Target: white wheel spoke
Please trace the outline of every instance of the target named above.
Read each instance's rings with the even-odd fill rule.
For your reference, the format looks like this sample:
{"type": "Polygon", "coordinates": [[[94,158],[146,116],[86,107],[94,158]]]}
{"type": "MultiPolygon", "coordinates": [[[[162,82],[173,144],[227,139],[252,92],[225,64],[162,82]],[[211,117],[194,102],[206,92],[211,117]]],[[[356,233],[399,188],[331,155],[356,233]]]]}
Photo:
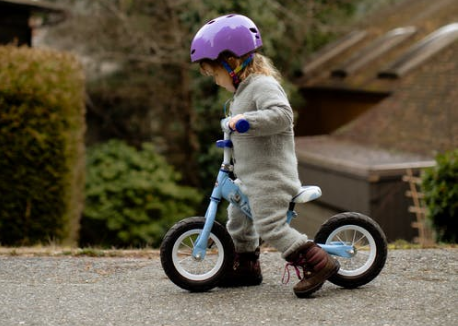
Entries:
{"type": "Polygon", "coordinates": [[[193,257],[190,256],[187,256],[185,257],[180,260],[179,261],[180,264],[186,261],[187,261],[191,260],[189,259],[193,257]]]}
{"type": "Polygon", "coordinates": [[[353,234],[352,245],[354,246],[355,245],[356,231],[354,231],[353,234]]]}
{"type": "Polygon", "coordinates": [[[190,246],[183,242],[181,243],[182,247],[185,247],[188,248],[192,253],[193,247],[190,246]]]}
{"type": "Polygon", "coordinates": [[[363,234],[356,242],[354,240],[352,244],[355,246],[362,240],[366,238],[367,237],[363,234]]]}
{"type": "Polygon", "coordinates": [[[336,237],[338,241],[342,243],[346,243],[346,241],[342,240],[338,234],[336,237]]]}

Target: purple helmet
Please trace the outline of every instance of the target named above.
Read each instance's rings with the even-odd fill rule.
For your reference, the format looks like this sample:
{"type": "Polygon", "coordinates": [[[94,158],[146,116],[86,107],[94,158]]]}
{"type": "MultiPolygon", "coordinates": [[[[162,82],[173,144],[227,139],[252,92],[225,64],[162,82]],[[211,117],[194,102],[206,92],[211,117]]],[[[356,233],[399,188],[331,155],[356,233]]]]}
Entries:
{"type": "Polygon", "coordinates": [[[262,46],[262,41],[260,33],[258,29],[252,20],[245,16],[236,14],[232,14],[216,18],[210,21],[201,28],[194,37],[191,46],[191,61],[194,62],[206,59],[215,60],[223,51],[228,51],[239,57],[251,52],[262,46]]]}

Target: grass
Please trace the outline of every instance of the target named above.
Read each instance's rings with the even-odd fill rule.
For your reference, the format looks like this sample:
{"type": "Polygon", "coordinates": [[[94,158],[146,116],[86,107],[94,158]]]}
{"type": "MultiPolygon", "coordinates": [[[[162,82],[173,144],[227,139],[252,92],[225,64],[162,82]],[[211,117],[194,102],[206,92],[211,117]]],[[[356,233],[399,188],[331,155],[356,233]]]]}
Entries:
{"type": "MultiPolygon", "coordinates": [[[[31,247],[0,247],[0,256],[6,256],[13,257],[17,256],[24,257],[93,257],[97,258],[101,257],[110,258],[138,258],[151,259],[159,257],[159,250],[152,248],[128,249],[115,249],[117,248],[107,249],[90,247],[84,248],[80,248],[64,247],[53,244],[49,245],[39,245],[31,247]]],[[[458,244],[436,244],[428,246],[422,246],[418,244],[411,243],[404,240],[398,240],[387,245],[389,250],[425,249],[442,248],[458,248],[458,244]]],[[[274,249],[265,247],[263,251],[275,251],[274,249]]]]}
{"type": "Polygon", "coordinates": [[[159,257],[159,253],[158,249],[145,248],[139,249],[107,249],[87,247],[88,248],[80,248],[62,247],[55,245],[37,245],[39,246],[27,247],[0,247],[0,256],[5,256],[38,257],[101,257],[114,258],[118,257],[131,258],[147,258],[149,259],[159,257]]]}
{"type": "Polygon", "coordinates": [[[447,248],[458,248],[458,244],[432,243],[434,244],[424,245],[409,242],[404,240],[396,240],[396,241],[389,244],[388,245],[388,249],[390,250],[403,249],[428,249],[447,248]]]}

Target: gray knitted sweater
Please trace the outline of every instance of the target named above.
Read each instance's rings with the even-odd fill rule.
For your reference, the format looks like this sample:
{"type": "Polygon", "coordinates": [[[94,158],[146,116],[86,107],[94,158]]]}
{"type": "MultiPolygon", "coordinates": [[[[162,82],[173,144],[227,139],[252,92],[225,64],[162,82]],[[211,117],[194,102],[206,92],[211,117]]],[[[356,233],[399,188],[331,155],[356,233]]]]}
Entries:
{"type": "MultiPolygon", "coordinates": [[[[249,198],[251,202],[267,197],[259,192],[268,191],[271,198],[275,197],[277,200],[270,201],[273,210],[279,204],[290,200],[292,196],[296,194],[301,184],[298,176],[297,163],[295,152],[293,125],[293,113],[286,95],[282,87],[273,77],[262,75],[251,75],[239,85],[231,105],[231,115],[244,114],[250,125],[250,130],[244,134],[234,133],[232,139],[234,146],[233,150],[234,160],[234,171],[236,175],[242,182],[242,188],[249,198]],[[270,192],[275,188],[275,193],[270,192]]],[[[265,201],[263,205],[269,205],[265,201]]]]}

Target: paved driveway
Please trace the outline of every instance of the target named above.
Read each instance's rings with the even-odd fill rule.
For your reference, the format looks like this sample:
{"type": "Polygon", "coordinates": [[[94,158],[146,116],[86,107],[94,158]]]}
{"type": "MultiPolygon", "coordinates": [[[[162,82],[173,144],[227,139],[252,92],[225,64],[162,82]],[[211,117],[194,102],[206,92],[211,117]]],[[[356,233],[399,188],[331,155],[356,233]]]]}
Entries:
{"type": "Polygon", "coordinates": [[[215,289],[209,292],[196,294],[185,292],[170,282],[163,272],[157,254],[147,258],[31,257],[0,257],[0,325],[195,325],[365,325],[401,325],[458,326],[458,249],[435,249],[431,250],[402,250],[390,251],[386,267],[380,276],[370,284],[355,290],[344,290],[328,282],[312,299],[297,299],[292,292],[293,282],[285,286],[280,283],[284,265],[277,252],[263,252],[261,257],[264,276],[264,283],[259,287],[231,289],[215,289]]]}

